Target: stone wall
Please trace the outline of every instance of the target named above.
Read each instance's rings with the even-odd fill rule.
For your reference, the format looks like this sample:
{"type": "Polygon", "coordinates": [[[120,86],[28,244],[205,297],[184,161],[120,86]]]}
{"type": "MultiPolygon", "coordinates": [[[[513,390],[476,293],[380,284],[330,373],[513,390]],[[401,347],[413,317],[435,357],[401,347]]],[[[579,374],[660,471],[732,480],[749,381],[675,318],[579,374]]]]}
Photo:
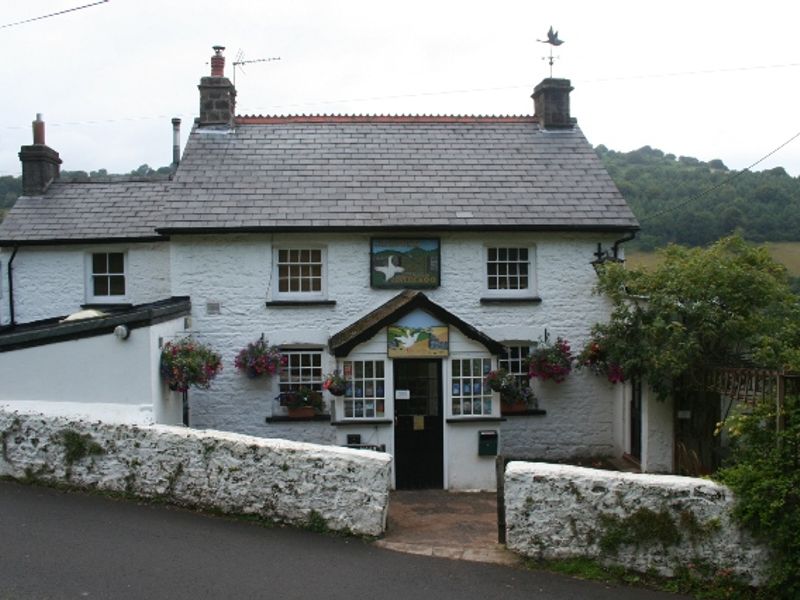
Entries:
{"type": "Polygon", "coordinates": [[[508,547],[526,556],[538,559],[561,559],[585,557],[643,572],[651,570],[670,577],[679,566],[704,565],[714,570],[726,569],[756,585],[764,580],[769,553],[732,521],[733,495],[728,488],[708,480],[666,475],[648,475],[612,472],[578,467],[537,463],[510,462],[505,472],[505,504],[508,547]]]}
{"type": "Polygon", "coordinates": [[[13,412],[0,411],[0,475],[134,495],[138,497],[163,499],[181,505],[217,510],[232,514],[250,514],[297,525],[326,525],[329,529],[364,535],[380,535],[385,529],[389,494],[390,457],[386,454],[213,431],[204,431],[161,425],[140,426],[112,425],[13,412]]]}

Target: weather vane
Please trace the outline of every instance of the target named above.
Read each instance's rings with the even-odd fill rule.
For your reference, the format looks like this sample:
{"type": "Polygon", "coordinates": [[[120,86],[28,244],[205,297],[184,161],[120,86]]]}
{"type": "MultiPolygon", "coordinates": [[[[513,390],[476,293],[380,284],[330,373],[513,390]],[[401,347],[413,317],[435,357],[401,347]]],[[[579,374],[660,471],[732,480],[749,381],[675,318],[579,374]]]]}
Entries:
{"type": "Polygon", "coordinates": [[[561,57],[553,57],[553,46],[559,46],[565,42],[558,38],[558,32],[553,30],[553,26],[550,26],[547,36],[547,40],[536,40],[539,42],[545,43],[550,45],[549,57],[543,57],[543,60],[548,60],[550,69],[550,78],[552,78],[552,73],[554,60],[561,57]]]}

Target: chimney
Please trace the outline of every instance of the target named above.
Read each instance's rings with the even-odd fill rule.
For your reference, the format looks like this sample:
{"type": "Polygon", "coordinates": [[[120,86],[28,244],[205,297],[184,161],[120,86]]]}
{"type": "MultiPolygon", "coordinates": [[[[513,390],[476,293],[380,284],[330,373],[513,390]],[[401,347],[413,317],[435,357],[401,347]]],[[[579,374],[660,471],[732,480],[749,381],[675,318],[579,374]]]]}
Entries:
{"type": "Polygon", "coordinates": [[[180,129],[181,119],[176,117],[171,120],[173,128],[173,141],[172,152],[173,150],[172,168],[175,169],[178,165],[180,161],[180,129]]]}
{"type": "Polygon", "coordinates": [[[202,77],[198,88],[200,92],[200,113],[197,122],[199,127],[214,125],[232,127],[234,123],[236,90],[230,80],[224,76],[225,59],[222,53],[225,48],[221,46],[213,46],[214,54],[211,59],[211,77],[202,77]]]}
{"type": "Polygon", "coordinates": [[[546,78],[534,88],[533,96],[535,115],[539,120],[540,126],[545,129],[561,129],[574,127],[575,121],[570,115],[570,107],[569,94],[573,89],[568,79],[546,78]]]}
{"type": "Polygon", "coordinates": [[[33,145],[22,146],[18,155],[22,164],[22,191],[24,196],[36,196],[44,194],[52,182],[59,177],[61,160],[58,153],[45,144],[45,126],[41,113],[37,113],[36,120],[32,122],[33,134],[33,145]]]}

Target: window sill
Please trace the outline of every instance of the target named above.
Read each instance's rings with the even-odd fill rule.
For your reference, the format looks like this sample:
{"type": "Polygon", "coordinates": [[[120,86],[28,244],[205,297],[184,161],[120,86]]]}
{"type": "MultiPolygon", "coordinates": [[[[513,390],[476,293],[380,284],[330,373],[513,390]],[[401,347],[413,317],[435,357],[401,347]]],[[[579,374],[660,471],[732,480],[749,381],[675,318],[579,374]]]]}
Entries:
{"type": "Polygon", "coordinates": [[[328,414],[319,414],[308,417],[292,417],[285,415],[274,416],[265,418],[265,422],[268,424],[275,423],[298,422],[306,422],[311,421],[326,422],[331,420],[331,416],[328,414]]]}
{"type": "Polygon", "coordinates": [[[501,414],[505,417],[528,416],[545,416],[547,413],[547,411],[542,409],[528,409],[523,411],[517,412],[507,412],[509,413],[502,412],[501,414]]]}
{"type": "Polygon", "coordinates": [[[379,418],[374,418],[358,419],[355,418],[351,419],[344,419],[330,422],[332,426],[348,426],[371,425],[391,425],[395,422],[391,419],[379,418]]]}
{"type": "Polygon", "coordinates": [[[453,423],[477,423],[502,422],[506,420],[504,417],[484,416],[466,416],[464,417],[451,417],[446,419],[446,423],[450,424],[453,423]]]}
{"type": "Polygon", "coordinates": [[[336,300],[329,300],[319,299],[317,300],[274,300],[265,302],[267,307],[293,307],[316,306],[336,306],[336,300]]]}
{"type": "Polygon", "coordinates": [[[540,304],[542,301],[541,297],[537,296],[527,297],[516,297],[508,296],[509,297],[496,296],[498,297],[491,296],[487,297],[480,297],[480,304],[506,304],[510,303],[527,304],[540,304]]]}

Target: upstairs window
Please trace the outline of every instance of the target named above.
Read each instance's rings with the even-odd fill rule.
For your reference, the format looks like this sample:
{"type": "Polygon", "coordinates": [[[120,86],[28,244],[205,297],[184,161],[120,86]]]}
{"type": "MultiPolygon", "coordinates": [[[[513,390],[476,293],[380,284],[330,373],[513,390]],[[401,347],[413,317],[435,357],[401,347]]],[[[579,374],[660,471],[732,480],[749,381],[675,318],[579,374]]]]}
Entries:
{"type": "Polygon", "coordinates": [[[530,297],[535,296],[535,276],[533,268],[534,248],[530,247],[507,247],[493,246],[486,248],[486,291],[488,296],[513,296],[530,297]]]}
{"type": "Polygon", "coordinates": [[[275,253],[275,272],[277,276],[277,285],[276,298],[322,298],[325,294],[325,250],[321,248],[278,248],[275,253]]]}
{"type": "Polygon", "coordinates": [[[125,300],[127,294],[126,273],[126,256],[124,252],[96,252],[88,256],[87,297],[88,302],[117,302],[125,300]]]}

